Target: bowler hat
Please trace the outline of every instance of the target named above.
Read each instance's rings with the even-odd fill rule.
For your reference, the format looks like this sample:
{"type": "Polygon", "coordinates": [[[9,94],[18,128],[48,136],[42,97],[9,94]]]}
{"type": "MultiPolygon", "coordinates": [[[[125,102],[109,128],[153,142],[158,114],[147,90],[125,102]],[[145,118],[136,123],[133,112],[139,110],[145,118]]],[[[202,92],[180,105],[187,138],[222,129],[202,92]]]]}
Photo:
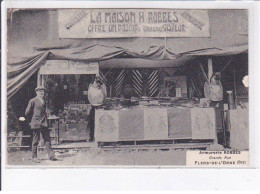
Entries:
{"type": "Polygon", "coordinates": [[[41,90],[45,90],[47,89],[43,86],[37,86],[39,87],[35,88],[35,91],[41,90]]]}

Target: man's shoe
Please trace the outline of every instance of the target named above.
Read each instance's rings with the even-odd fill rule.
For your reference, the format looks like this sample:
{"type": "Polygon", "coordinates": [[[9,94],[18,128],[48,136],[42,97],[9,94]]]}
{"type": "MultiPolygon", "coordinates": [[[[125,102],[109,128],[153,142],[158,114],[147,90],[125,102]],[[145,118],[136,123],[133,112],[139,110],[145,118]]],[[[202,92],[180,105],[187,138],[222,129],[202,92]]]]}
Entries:
{"type": "Polygon", "coordinates": [[[32,161],[36,163],[40,163],[40,160],[36,158],[32,158],[32,161]]]}
{"type": "Polygon", "coordinates": [[[60,159],[58,159],[54,157],[50,158],[51,161],[63,161],[60,159]]]}

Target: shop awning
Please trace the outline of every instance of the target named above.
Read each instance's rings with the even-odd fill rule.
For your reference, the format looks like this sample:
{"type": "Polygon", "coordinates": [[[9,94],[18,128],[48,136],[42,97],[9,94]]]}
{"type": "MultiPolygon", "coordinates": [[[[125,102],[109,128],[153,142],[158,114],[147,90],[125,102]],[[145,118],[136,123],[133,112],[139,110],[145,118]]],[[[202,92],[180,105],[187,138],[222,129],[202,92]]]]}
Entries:
{"type": "Polygon", "coordinates": [[[107,65],[112,67],[113,59],[121,67],[123,63],[123,58],[128,58],[124,63],[128,63],[130,59],[139,59],[137,64],[145,60],[145,66],[159,66],[163,64],[168,67],[185,65],[188,60],[192,60],[194,56],[207,55],[213,56],[224,55],[232,55],[247,52],[248,48],[248,35],[240,31],[237,27],[240,21],[239,18],[243,18],[246,14],[245,10],[208,10],[210,24],[211,34],[210,38],[129,38],[107,39],[60,39],[58,35],[57,16],[57,10],[20,10],[10,14],[8,22],[8,43],[7,68],[8,74],[7,79],[7,88],[8,98],[15,94],[19,89],[40,67],[46,59],[83,60],[89,62],[99,62],[103,66],[107,65]]]}

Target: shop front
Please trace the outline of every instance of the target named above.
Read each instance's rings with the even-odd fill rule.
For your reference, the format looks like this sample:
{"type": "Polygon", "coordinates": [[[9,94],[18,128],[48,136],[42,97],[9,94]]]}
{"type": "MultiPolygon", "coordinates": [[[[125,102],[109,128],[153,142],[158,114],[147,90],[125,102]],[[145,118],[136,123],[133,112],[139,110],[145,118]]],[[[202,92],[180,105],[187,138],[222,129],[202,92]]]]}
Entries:
{"type": "MultiPolygon", "coordinates": [[[[107,91],[107,98],[103,105],[99,106],[95,113],[95,142],[103,143],[112,142],[169,141],[173,143],[180,142],[206,142],[213,144],[221,142],[226,146],[225,132],[224,111],[221,107],[211,107],[203,102],[204,94],[204,84],[209,81],[214,72],[219,71],[224,75],[228,68],[235,68],[234,62],[229,62],[231,58],[238,58],[242,53],[247,54],[247,37],[240,34],[232,28],[228,28],[231,21],[235,21],[245,15],[244,11],[238,10],[231,13],[224,10],[184,11],[186,12],[177,11],[172,17],[176,14],[181,19],[178,25],[186,25],[191,31],[179,31],[173,36],[169,31],[162,33],[158,37],[151,31],[133,33],[127,38],[124,32],[107,34],[102,31],[91,34],[74,27],[73,19],[69,20],[70,13],[78,13],[80,18],[84,20],[86,12],[76,12],[72,10],[61,11],[55,10],[37,12],[38,19],[45,18],[48,26],[37,26],[40,28],[37,41],[46,36],[48,41],[44,43],[29,42],[35,46],[34,50],[26,48],[28,52],[20,52],[21,56],[9,59],[8,85],[7,90],[9,99],[16,95],[18,91],[22,88],[28,79],[37,73],[37,85],[45,86],[47,90],[46,101],[51,110],[51,114],[59,118],[59,142],[89,141],[89,117],[91,106],[88,99],[88,87],[93,81],[96,75],[100,76],[107,91]],[[201,21],[205,22],[204,27],[200,23],[197,27],[189,21],[190,15],[200,15],[201,21]],[[217,61],[221,57],[225,58],[219,65],[217,61]],[[222,21],[220,26],[221,17],[231,19],[222,21]],[[67,33],[71,27],[73,32],[67,33]],[[58,20],[62,15],[64,20],[58,20]],[[63,29],[67,25],[68,29],[63,29]],[[145,37],[141,36],[147,33],[145,37]]],[[[29,18],[31,11],[25,11],[24,15],[19,13],[13,15],[13,22],[21,17],[29,18]]],[[[139,14],[144,12],[132,10],[133,19],[139,14]]],[[[96,22],[99,14],[98,10],[94,12],[96,22]]],[[[225,83],[223,83],[225,97],[227,90],[225,83]]],[[[148,25],[159,28],[156,24],[151,23],[148,25]]],[[[24,35],[25,39],[21,41],[29,40],[28,35],[24,35]]],[[[10,45],[10,50],[19,49],[10,45]]],[[[31,26],[38,25],[34,21],[31,26]]],[[[23,24],[18,23],[16,28],[23,24]]],[[[109,14],[106,21],[109,22],[109,14]]],[[[234,80],[231,86],[234,87],[234,80]]]]}
{"type": "Polygon", "coordinates": [[[59,143],[85,141],[89,141],[89,135],[90,131],[89,124],[91,105],[88,99],[88,92],[89,84],[93,82],[95,76],[99,75],[107,89],[108,96],[103,105],[97,108],[95,115],[95,142],[101,143],[110,142],[131,142],[154,141],[179,141],[188,142],[201,141],[211,143],[218,143],[217,132],[223,132],[223,121],[220,108],[208,107],[202,106],[199,102],[200,96],[196,92],[199,88],[194,85],[192,77],[188,76],[191,70],[189,65],[182,65],[176,66],[169,62],[165,68],[158,64],[150,67],[149,63],[138,67],[120,65],[116,61],[113,67],[107,68],[102,62],[98,63],[89,63],[80,61],[64,60],[46,60],[40,68],[38,72],[38,85],[44,86],[47,90],[46,101],[50,110],[50,114],[57,116],[59,124],[55,126],[56,130],[53,136],[57,135],[57,128],[59,125],[59,143]]]}

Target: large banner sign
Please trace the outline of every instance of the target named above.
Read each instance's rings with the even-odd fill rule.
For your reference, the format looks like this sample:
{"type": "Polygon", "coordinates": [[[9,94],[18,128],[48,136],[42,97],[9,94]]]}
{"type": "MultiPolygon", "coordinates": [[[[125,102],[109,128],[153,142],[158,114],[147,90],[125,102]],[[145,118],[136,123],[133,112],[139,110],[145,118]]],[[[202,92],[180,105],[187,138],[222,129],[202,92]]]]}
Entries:
{"type": "Polygon", "coordinates": [[[207,10],[191,10],[157,9],[60,9],[58,16],[59,34],[60,38],[107,38],[130,37],[210,37],[210,32],[209,19],[207,10]]]}

